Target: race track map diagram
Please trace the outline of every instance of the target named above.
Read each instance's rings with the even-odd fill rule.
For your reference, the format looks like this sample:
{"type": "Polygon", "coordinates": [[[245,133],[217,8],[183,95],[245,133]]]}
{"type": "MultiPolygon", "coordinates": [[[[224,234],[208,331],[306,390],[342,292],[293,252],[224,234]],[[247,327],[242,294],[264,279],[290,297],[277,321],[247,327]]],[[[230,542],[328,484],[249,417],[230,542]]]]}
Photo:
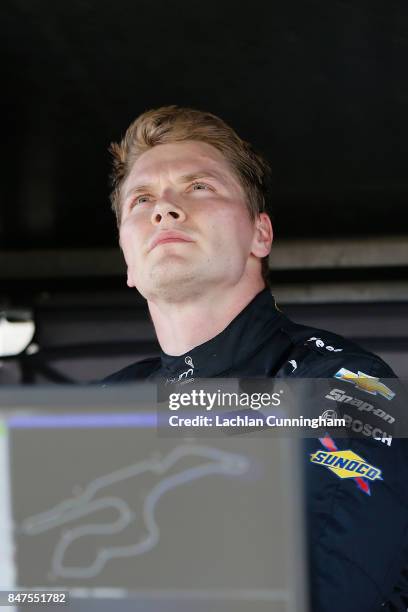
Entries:
{"type": "Polygon", "coordinates": [[[147,415],[130,414],[127,424],[115,413],[81,416],[79,412],[73,420],[66,414],[17,417],[8,424],[10,503],[12,511],[12,540],[16,584],[29,588],[62,588],[84,594],[83,605],[78,598],[75,610],[89,609],[98,593],[116,593],[127,612],[137,600],[146,612],[195,609],[227,612],[244,610],[246,605],[260,612],[271,609],[286,610],[292,599],[288,570],[287,545],[291,522],[284,492],[288,482],[279,442],[236,436],[206,440],[189,436],[174,438],[160,437],[147,415]]]}
{"type": "Polygon", "coordinates": [[[88,484],[83,492],[76,497],[67,499],[50,509],[24,520],[21,526],[21,533],[34,536],[53,530],[59,530],[59,537],[51,559],[51,574],[56,577],[84,579],[97,576],[108,562],[114,558],[139,556],[150,551],[160,542],[160,527],[156,519],[156,508],[162,497],[180,487],[198,479],[214,475],[238,476],[248,471],[248,461],[244,456],[236,455],[212,447],[189,444],[177,446],[162,458],[148,459],[97,478],[88,484]],[[144,523],[143,535],[134,543],[123,546],[108,546],[94,549],[94,557],[88,566],[81,566],[79,559],[77,566],[68,566],[65,561],[69,547],[82,538],[93,536],[112,536],[122,531],[129,525],[139,521],[144,523]],[[139,515],[121,497],[103,496],[105,488],[116,483],[126,483],[130,487],[137,487],[137,483],[132,480],[147,472],[158,475],[161,479],[147,492],[139,515]],[[66,528],[62,533],[61,528],[80,519],[90,520],[93,515],[97,517],[99,510],[112,509],[117,516],[110,522],[88,522],[72,528],[66,528]],[[167,474],[188,458],[200,460],[197,465],[167,474]]]}

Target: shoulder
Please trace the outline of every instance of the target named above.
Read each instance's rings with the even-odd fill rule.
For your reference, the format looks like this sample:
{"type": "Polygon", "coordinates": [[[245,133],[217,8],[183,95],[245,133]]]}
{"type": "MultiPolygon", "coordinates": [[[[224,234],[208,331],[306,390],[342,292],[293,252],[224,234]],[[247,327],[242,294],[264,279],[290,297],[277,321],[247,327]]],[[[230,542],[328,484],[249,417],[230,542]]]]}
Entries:
{"type": "Polygon", "coordinates": [[[129,383],[139,380],[144,380],[159,370],[161,365],[160,357],[143,360],[132,364],[110,375],[101,381],[104,387],[112,384],[129,383]]]}
{"type": "Polygon", "coordinates": [[[303,377],[328,377],[335,376],[341,368],[356,372],[360,371],[369,376],[379,376],[392,378],[396,376],[392,369],[377,355],[365,349],[356,343],[339,335],[327,330],[297,324],[287,318],[282,328],[282,332],[289,336],[291,347],[290,353],[287,361],[296,362],[287,371],[293,375],[303,377]]]}

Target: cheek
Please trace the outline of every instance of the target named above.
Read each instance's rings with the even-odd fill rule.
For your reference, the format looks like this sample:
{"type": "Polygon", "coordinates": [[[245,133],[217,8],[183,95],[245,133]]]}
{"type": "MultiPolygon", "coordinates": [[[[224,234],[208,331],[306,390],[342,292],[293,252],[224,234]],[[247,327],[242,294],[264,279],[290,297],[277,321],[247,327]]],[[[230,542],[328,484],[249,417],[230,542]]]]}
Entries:
{"type": "Polygon", "coordinates": [[[141,241],[137,231],[130,223],[125,223],[121,226],[119,235],[120,239],[120,245],[124,255],[126,261],[128,265],[135,256],[138,252],[141,241]]]}
{"type": "Polygon", "coordinates": [[[254,229],[252,224],[245,211],[236,211],[229,209],[218,210],[217,214],[209,216],[206,220],[208,235],[208,241],[224,252],[238,249],[247,251],[252,240],[254,229]]]}
{"type": "Polygon", "coordinates": [[[241,246],[245,251],[252,242],[254,231],[254,226],[250,219],[246,210],[241,210],[235,211],[227,210],[222,215],[215,223],[215,230],[221,237],[224,241],[228,240],[231,245],[241,246]]]}

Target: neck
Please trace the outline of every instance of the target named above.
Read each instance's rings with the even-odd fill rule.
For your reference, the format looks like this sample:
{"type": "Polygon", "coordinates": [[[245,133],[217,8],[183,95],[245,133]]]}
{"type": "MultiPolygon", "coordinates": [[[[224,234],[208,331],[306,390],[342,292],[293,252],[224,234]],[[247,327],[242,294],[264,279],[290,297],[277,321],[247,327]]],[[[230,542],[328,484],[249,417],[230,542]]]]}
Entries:
{"type": "Polygon", "coordinates": [[[216,288],[193,297],[180,303],[171,303],[158,300],[148,301],[148,305],[160,346],[166,354],[177,356],[183,354],[213,338],[225,329],[231,322],[253,299],[265,286],[264,281],[260,278],[244,287],[240,286],[216,288]]]}

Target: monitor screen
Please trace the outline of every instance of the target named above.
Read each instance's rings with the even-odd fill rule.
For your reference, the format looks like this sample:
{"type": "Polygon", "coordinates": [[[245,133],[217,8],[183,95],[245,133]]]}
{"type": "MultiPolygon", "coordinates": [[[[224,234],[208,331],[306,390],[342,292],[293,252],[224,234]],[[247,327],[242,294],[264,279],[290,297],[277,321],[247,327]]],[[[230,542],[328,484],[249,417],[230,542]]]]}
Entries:
{"type": "Polygon", "coordinates": [[[306,609],[300,471],[297,462],[297,440],[239,435],[213,438],[167,437],[158,431],[153,387],[141,386],[109,389],[76,388],[7,390],[1,392],[1,486],[0,509],[2,533],[1,589],[37,589],[69,591],[71,610],[142,610],[146,612],[248,612],[299,612],[306,609]]]}

